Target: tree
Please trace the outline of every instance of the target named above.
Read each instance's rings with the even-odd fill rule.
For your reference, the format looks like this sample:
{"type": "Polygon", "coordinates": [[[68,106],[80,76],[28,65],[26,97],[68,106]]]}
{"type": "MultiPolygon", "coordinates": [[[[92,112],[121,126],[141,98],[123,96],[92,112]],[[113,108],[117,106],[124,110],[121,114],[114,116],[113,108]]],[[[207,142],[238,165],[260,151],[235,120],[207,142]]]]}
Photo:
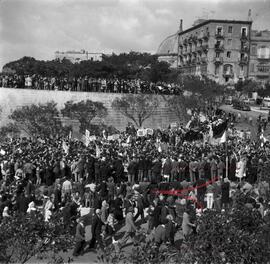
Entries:
{"type": "Polygon", "coordinates": [[[196,108],[200,106],[199,101],[195,96],[185,96],[182,94],[178,95],[170,96],[163,96],[163,97],[166,102],[166,104],[170,111],[176,115],[180,123],[184,123],[188,121],[189,119],[189,117],[187,113],[188,109],[196,108]]]}
{"type": "Polygon", "coordinates": [[[72,241],[73,239],[68,230],[64,228],[61,212],[51,216],[50,222],[44,222],[44,216],[38,211],[31,215],[18,215],[12,216],[7,220],[3,220],[0,225],[0,263],[25,263],[33,257],[37,255],[44,255],[46,258],[46,254],[52,256],[52,254],[56,254],[61,251],[66,251],[72,247],[73,245],[72,241]]]}
{"type": "Polygon", "coordinates": [[[151,117],[157,108],[159,104],[158,98],[153,95],[144,95],[146,94],[133,95],[129,94],[120,98],[115,98],[113,102],[112,103],[112,108],[119,112],[126,117],[130,119],[134,122],[137,127],[141,127],[144,121],[145,121],[150,117],[151,117]]]}
{"type": "Polygon", "coordinates": [[[29,136],[36,137],[49,137],[58,135],[63,133],[65,134],[69,132],[63,127],[59,116],[59,112],[56,107],[56,103],[52,101],[45,104],[39,104],[37,105],[33,104],[29,106],[24,106],[20,108],[13,111],[9,118],[14,121],[18,128],[26,132],[29,136]]]}
{"type": "Polygon", "coordinates": [[[13,123],[8,123],[8,124],[0,128],[0,138],[3,139],[9,136],[9,135],[13,137],[14,137],[20,134],[20,131],[17,125],[13,123]]]}
{"type": "Polygon", "coordinates": [[[251,93],[256,91],[260,88],[260,84],[255,81],[250,79],[243,80],[245,81],[239,80],[235,85],[235,89],[239,92],[247,94],[251,94],[251,93]]]}
{"type": "Polygon", "coordinates": [[[178,264],[211,263],[220,264],[229,263],[250,264],[248,263],[268,264],[270,257],[269,237],[270,227],[269,219],[262,219],[258,210],[249,208],[244,205],[239,205],[231,210],[223,213],[216,211],[206,210],[198,220],[197,234],[190,235],[188,239],[176,247],[165,245],[164,244],[159,247],[154,247],[152,242],[148,240],[145,232],[142,232],[139,239],[135,236],[135,241],[130,254],[116,249],[111,245],[107,247],[98,258],[101,263],[149,263],[153,264],[164,263],[178,264]]]}
{"type": "Polygon", "coordinates": [[[65,105],[64,109],[61,110],[62,115],[69,118],[78,120],[80,123],[80,133],[84,133],[85,129],[89,129],[94,118],[102,118],[106,116],[107,114],[107,108],[100,102],[94,102],[90,100],[85,100],[87,101],[81,101],[77,103],[70,101],[66,102],[65,105]]]}

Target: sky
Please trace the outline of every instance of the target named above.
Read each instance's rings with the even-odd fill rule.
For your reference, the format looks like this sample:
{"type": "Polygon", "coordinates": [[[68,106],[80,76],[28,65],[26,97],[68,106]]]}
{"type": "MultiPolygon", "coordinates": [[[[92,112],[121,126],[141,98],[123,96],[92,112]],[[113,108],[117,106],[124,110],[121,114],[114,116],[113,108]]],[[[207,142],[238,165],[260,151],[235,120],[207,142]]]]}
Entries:
{"type": "Polygon", "coordinates": [[[261,30],[270,29],[270,0],[0,0],[0,69],[7,63],[25,56],[30,56],[37,59],[48,60],[54,59],[54,51],[79,50],[83,49],[90,52],[115,53],[134,51],[155,53],[159,45],[164,38],[178,30],[180,19],[183,19],[183,29],[191,27],[195,19],[202,18],[246,20],[249,8],[252,10],[253,28],[261,30]]]}

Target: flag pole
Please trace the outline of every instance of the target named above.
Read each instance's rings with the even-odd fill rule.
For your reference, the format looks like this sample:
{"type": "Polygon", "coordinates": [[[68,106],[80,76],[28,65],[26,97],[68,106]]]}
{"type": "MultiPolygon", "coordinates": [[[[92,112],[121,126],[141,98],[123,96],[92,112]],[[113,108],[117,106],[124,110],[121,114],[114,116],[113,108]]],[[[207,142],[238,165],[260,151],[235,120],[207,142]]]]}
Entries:
{"type": "Polygon", "coordinates": [[[226,145],[225,144],[226,151],[225,149],[226,153],[226,178],[228,178],[228,152],[227,139],[225,143],[226,145]]]}

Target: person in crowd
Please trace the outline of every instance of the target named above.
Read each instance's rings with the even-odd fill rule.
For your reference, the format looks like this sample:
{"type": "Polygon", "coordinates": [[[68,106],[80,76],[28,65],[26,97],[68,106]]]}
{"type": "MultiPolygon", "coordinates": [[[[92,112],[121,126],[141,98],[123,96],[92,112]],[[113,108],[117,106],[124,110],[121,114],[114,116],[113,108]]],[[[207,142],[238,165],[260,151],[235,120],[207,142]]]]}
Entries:
{"type": "Polygon", "coordinates": [[[78,222],[76,229],[75,240],[75,246],[73,252],[73,256],[76,257],[83,254],[85,245],[86,245],[85,236],[85,228],[83,219],[79,219],[78,222]]]}
{"type": "Polygon", "coordinates": [[[99,244],[100,247],[103,247],[103,243],[101,235],[102,233],[102,227],[104,224],[101,219],[101,211],[100,209],[96,209],[92,222],[91,233],[92,231],[92,237],[89,243],[89,249],[95,249],[97,244],[99,244]]]}

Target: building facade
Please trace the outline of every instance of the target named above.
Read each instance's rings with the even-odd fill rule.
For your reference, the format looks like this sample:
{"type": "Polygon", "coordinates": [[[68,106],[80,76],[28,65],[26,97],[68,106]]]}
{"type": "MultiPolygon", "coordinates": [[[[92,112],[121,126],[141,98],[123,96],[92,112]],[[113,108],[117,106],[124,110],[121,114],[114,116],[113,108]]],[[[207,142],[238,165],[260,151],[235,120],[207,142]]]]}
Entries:
{"type": "Polygon", "coordinates": [[[252,30],[251,33],[251,41],[250,58],[249,73],[249,77],[263,84],[270,81],[270,32],[269,30],[259,31],[252,30]]]}
{"type": "Polygon", "coordinates": [[[88,60],[95,61],[102,61],[103,55],[103,53],[91,53],[87,51],[83,50],[79,51],[68,51],[64,52],[56,51],[55,54],[55,59],[63,60],[64,59],[70,60],[73,63],[78,63],[82,61],[88,60]]]}
{"type": "Polygon", "coordinates": [[[178,37],[178,56],[177,65],[181,74],[186,75],[206,76],[217,81],[219,84],[224,84],[232,82],[236,82],[240,79],[244,79],[248,77],[250,56],[249,55],[251,36],[251,21],[219,20],[206,20],[186,30],[179,32],[178,37]]]}

